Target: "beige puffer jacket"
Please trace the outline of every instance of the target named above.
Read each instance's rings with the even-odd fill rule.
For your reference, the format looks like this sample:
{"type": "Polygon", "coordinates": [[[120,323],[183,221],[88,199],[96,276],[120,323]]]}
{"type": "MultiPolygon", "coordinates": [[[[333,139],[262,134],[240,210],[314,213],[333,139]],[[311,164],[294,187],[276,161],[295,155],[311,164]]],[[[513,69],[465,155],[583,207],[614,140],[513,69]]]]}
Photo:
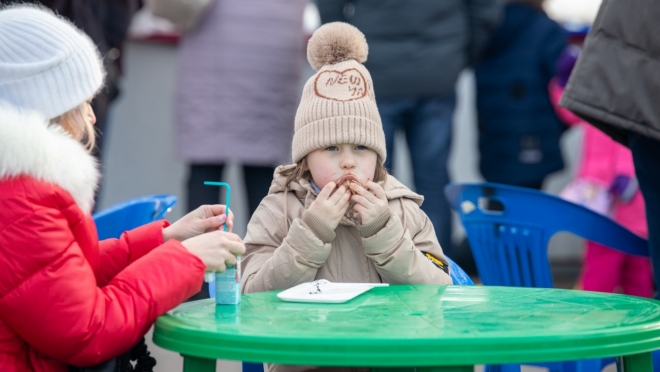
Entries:
{"type": "Polygon", "coordinates": [[[431,221],[420,208],[423,197],[414,193],[390,175],[383,184],[392,213],[366,226],[356,225],[357,218],[350,218],[351,209],[333,232],[323,221],[306,211],[318,195],[307,180],[294,181],[285,190],[285,179],[279,172],[289,166],[278,167],[269,192],[251,218],[244,241],[247,249],[242,259],[242,289],[244,293],[286,289],[301,283],[324,279],[334,282],[356,282],[418,284],[453,284],[450,276],[426,258],[422,252],[429,253],[446,263],[446,259],[438,242],[431,221]]]}

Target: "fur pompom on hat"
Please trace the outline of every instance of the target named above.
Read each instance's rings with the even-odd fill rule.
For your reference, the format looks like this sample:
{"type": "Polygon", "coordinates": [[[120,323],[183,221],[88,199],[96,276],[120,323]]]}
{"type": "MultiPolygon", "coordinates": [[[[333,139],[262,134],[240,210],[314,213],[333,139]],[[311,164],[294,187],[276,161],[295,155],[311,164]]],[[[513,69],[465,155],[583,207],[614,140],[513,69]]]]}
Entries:
{"type": "Polygon", "coordinates": [[[323,25],[315,31],[308,43],[307,56],[310,64],[318,72],[306,82],[295,118],[295,131],[292,148],[293,162],[297,163],[309,153],[315,150],[338,144],[347,143],[365,146],[375,151],[383,163],[386,158],[385,138],[381,121],[376,104],[371,76],[362,63],[366,61],[368,53],[368,46],[365,36],[354,26],[339,21],[323,25]]]}
{"type": "Polygon", "coordinates": [[[308,43],[307,56],[310,65],[317,71],[326,65],[331,65],[351,59],[363,64],[367,60],[368,50],[368,46],[365,36],[355,27],[349,24],[338,22],[332,22],[321,27],[313,34],[308,43]]]}
{"type": "Polygon", "coordinates": [[[102,87],[105,75],[100,53],[90,38],[70,22],[54,14],[48,9],[33,5],[19,4],[19,5],[0,8],[0,101],[8,102],[13,107],[27,111],[37,112],[46,118],[51,119],[63,114],[88,100],[102,87]]]}

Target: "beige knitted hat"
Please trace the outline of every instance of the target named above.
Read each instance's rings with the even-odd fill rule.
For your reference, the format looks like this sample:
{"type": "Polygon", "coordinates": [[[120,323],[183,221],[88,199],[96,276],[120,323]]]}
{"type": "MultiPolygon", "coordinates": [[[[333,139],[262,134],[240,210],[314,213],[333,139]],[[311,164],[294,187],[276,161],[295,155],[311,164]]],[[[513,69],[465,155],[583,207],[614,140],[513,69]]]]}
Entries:
{"type": "Polygon", "coordinates": [[[348,143],[362,145],[374,150],[384,163],[386,156],[385,138],[379,113],[376,104],[371,76],[362,63],[367,60],[368,48],[364,35],[354,26],[339,21],[323,25],[315,31],[308,43],[307,52],[308,60],[317,73],[307,81],[303,90],[301,101],[295,117],[295,131],[292,147],[293,162],[297,163],[309,153],[315,150],[337,144],[348,143]]]}

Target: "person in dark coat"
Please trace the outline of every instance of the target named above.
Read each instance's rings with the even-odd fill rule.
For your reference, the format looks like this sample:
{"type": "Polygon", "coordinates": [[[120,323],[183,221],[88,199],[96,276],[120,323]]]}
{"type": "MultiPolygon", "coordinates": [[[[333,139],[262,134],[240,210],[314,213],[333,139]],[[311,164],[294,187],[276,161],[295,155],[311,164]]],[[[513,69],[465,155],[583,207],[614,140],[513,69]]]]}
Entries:
{"type": "Polygon", "coordinates": [[[479,131],[480,171],[487,181],[537,189],[541,189],[544,178],[549,174],[562,169],[564,165],[559,144],[565,126],[561,123],[554,110],[550,100],[548,86],[555,73],[555,64],[561,52],[567,45],[567,35],[560,25],[548,17],[541,8],[541,1],[518,0],[509,2],[505,8],[503,20],[484,53],[483,59],[476,67],[478,125],[479,131]]]}
{"type": "Polygon", "coordinates": [[[452,119],[456,101],[455,85],[461,71],[474,63],[483,49],[490,34],[499,21],[500,7],[498,0],[316,0],[322,23],[340,21],[352,24],[364,33],[369,44],[369,59],[364,63],[373,79],[377,104],[386,138],[388,158],[384,165],[392,171],[393,147],[395,133],[400,130],[405,131],[412,162],[415,188],[425,198],[422,209],[430,218],[444,252],[451,256],[451,213],[443,192],[444,187],[449,181],[447,166],[452,132],[452,119]]]}
{"type": "MultiPolygon", "coordinates": [[[[649,248],[653,264],[656,287],[660,281],[660,76],[660,39],[658,35],[658,20],[660,16],[660,2],[633,0],[604,0],[594,23],[586,39],[584,48],[572,73],[559,105],[561,105],[631,149],[637,178],[645,201],[649,238],[649,248]]],[[[660,300],[660,294],[656,291],[655,298],[660,300]]]]}

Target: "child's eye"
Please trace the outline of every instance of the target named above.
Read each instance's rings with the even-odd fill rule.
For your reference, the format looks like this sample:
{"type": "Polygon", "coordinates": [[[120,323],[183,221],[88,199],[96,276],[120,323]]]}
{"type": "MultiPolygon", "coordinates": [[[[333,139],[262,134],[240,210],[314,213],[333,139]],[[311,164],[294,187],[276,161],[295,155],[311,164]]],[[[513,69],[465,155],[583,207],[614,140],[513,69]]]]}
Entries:
{"type": "Polygon", "coordinates": [[[359,145],[354,149],[359,150],[368,150],[368,148],[367,147],[362,145],[359,145]]]}
{"type": "Polygon", "coordinates": [[[326,150],[331,151],[338,151],[338,147],[336,146],[330,146],[326,148],[326,150]]]}

